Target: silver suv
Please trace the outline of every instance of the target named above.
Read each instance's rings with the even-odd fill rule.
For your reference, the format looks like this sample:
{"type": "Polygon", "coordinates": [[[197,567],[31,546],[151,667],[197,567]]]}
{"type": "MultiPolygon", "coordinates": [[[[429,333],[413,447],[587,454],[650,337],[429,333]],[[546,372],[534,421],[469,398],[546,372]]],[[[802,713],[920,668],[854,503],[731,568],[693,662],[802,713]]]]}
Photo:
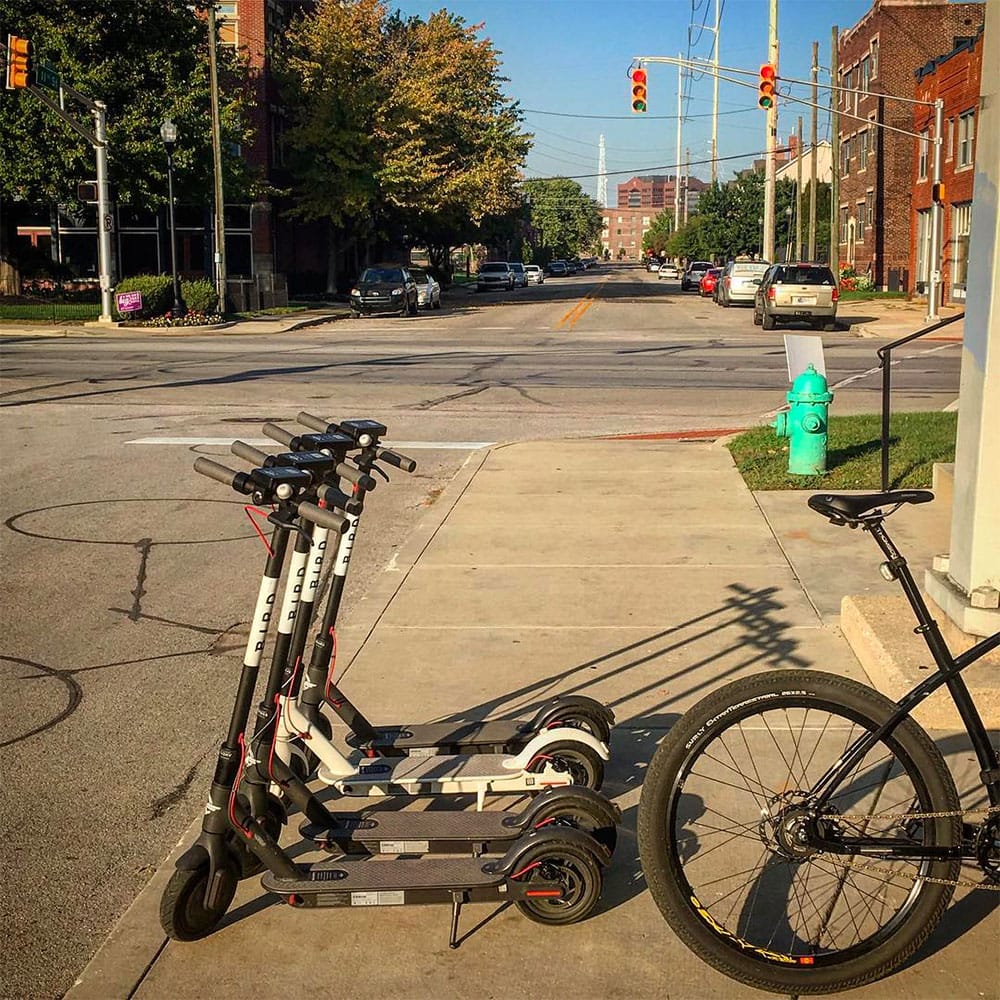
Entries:
{"type": "Polygon", "coordinates": [[[483,263],[479,268],[476,285],[477,291],[499,290],[510,290],[514,287],[515,277],[508,262],[499,262],[495,261],[483,263]]]}
{"type": "Polygon", "coordinates": [[[681,291],[686,291],[692,288],[699,289],[701,280],[705,273],[714,267],[714,263],[703,261],[697,261],[689,264],[681,279],[681,291]]]}

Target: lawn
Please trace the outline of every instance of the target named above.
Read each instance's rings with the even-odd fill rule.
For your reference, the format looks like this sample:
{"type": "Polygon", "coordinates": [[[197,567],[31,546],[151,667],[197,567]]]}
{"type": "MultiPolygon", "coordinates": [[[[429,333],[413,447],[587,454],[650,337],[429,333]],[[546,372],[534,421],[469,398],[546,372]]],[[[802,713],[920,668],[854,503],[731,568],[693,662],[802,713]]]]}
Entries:
{"type": "Polygon", "coordinates": [[[877,291],[873,290],[863,291],[859,290],[849,291],[841,290],[839,296],[840,302],[851,301],[892,300],[906,300],[906,292],[877,291]]]}
{"type": "MultiPolygon", "coordinates": [[[[727,445],[748,487],[753,490],[812,489],[853,490],[877,490],[881,488],[881,414],[865,414],[852,416],[834,416],[830,418],[827,463],[828,472],[822,476],[790,476],[787,471],[789,440],[777,438],[770,426],[754,428],[730,440],[727,445]]],[[[954,461],[957,413],[931,412],[893,414],[890,419],[889,488],[922,488],[931,486],[933,463],[954,461]]]]}
{"type": "Polygon", "coordinates": [[[97,303],[69,303],[45,302],[34,304],[0,304],[0,321],[32,321],[39,322],[84,321],[97,320],[100,315],[101,306],[97,303]]]}

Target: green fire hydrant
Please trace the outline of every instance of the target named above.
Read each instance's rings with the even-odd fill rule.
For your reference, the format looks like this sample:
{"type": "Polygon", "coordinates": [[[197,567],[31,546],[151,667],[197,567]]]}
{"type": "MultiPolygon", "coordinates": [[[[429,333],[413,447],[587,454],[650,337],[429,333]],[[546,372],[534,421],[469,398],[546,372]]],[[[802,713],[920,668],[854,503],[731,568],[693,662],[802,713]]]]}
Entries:
{"type": "Polygon", "coordinates": [[[778,437],[790,438],[788,472],[795,475],[814,475],[826,472],[828,408],[834,394],[829,391],[826,378],[815,370],[811,362],[804,372],[795,379],[786,398],[792,405],[789,411],[779,413],[772,424],[778,437]]]}

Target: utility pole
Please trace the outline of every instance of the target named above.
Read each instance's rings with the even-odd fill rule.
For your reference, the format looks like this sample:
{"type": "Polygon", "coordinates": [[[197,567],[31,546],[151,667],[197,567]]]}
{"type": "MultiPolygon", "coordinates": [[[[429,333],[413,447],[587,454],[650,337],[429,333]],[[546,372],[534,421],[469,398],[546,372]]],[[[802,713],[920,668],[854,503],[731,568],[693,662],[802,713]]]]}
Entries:
{"type": "Polygon", "coordinates": [[[225,207],[222,170],[221,129],[216,48],[216,11],[214,1],[208,10],[209,53],[213,158],[214,166],[215,235],[215,258],[216,285],[218,296],[218,311],[224,314],[227,308],[227,276],[225,246],[225,228],[224,215],[225,207]]]}
{"type": "Polygon", "coordinates": [[[109,211],[108,168],[106,124],[106,105],[100,101],[93,101],[91,107],[95,127],[94,134],[96,140],[94,144],[96,159],[98,210],[99,278],[101,298],[100,322],[112,322],[111,299],[113,287],[111,273],[111,234],[114,228],[114,217],[109,211]]]}
{"type": "MultiPolygon", "coordinates": [[[[674,184],[674,227],[675,231],[680,228],[680,169],[682,142],[682,99],[683,67],[679,63],[678,68],[677,115],[677,127],[674,184]]],[[[678,60],[683,58],[682,54],[678,53],[678,60]]]]}
{"type": "Polygon", "coordinates": [[[941,242],[943,230],[943,208],[938,192],[940,191],[943,135],[943,99],[939,97],[934,102],[934,141],[932,182],[934,194],[931,212],[931,250],[929,263],[928,306],[927,321],[932,322],[938,320],[941,286],[941,242]]]}
{"type": "Polygon", "coordinates": [[[839,183],[840,161],[839,120],[838,108],[839,92],[832,81],[837,78],[839,58],[838,46],[839,26],[833,25],[831,35],[831,61],[830,68],[831,80],[830,101],[831,123],[831,161],[829,263],[835,278],[839,278],[839,183]]]}
{"type": "Polygon", "coordinates": [[[795,237],[796,259],[802,261],[802,233],[801,218],[802,196],[802,160],[803,138],[803,126],[802,117],[798,116],[798,131],[796,175],[795,228],[795,237]]]}
{"type": "Polygon", "coordinates": [[[599,138],[598,190],[598,200],[602,207],[608,207],[607,202],[607,183],[606,160],[605,137],[602,133],[599,138]]]}
{"type": "Polygon", "coordinates": [[[717,183],[718,167],[718,117],[719,95],[719,75],[718,71],[719,63],[720,28],[720,0],[715,0],[715,16],[713,58],[713,110],[711,148],[711,182],[713,186],[717,183]]]}
{"type": "MultiPolygon", "coordinates": [[[[765,261],[773,262],[775,247],[775,192],[776,172],[775,151],[778,123],[777,100],[774,100],[766,115],[765,176],[763,217],[763,241],[762,254],[765,261]]],[[[769,63],[778,69],[778,0],[769,0],[769,63]]]]}
{"type": "Polygon", "coordinates": [[[683,178],[682,207],[682,213],[685,227],[688,222],[688,203],[690,167],[690,149],[685,149],[685,166],[683,178]]]}
{"type": "Polygon", "coordinates": [[[816,260],[817,191],[817,128],[818,106],[818,41],[814,41],[812,48],[812,67],[811,71],[812,93],[810,151],[810,188],[809,211],[808,253],[808,258],[811,262],[816,260]]]}

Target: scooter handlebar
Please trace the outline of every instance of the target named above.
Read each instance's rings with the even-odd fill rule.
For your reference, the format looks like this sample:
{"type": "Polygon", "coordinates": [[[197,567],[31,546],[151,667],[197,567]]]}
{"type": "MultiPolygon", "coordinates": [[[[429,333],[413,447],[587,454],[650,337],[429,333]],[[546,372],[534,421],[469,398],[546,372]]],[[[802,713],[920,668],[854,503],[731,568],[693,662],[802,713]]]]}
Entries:
{"type": "Polygon", "coordinates": [[[377,484],[376,480],[352,464],[345,462],[340,462],[335,469],[337,475],[367,492],[374,490],[377,484]]]}
{"type": "Polygon", "coordinates": [[[348,518],[336,511],[321,508],[312,503],[304,501],[298,504],[297,511],[299,516],[319,526],[333,531],[342,535],[347,529],[350,523],[348,518]]]}
{"type": "Polygon", "coordinates": [[[318,432],[325,432],[332,427],[329,422],[322,418],[304,411],[300,411],[296,418],[298,422],[318,432]]]}
{"type": "Polygon", "coordinates": [[[194,464],[195,471],[205,476],[230,487],[236,491],[248,495],[253,492],[253,486],[248,476],[244,473],[235,471],[205,457],[199,457],[194,464]]]}
{"type": "Polygon", "coordinates": [[[400,469],[405,472],[410,473],[414,472],[417,467],[416,461],[397,452],[387,449],[378,449],[378,460],[383,461],[400,469]]]}
{"type": "Polygon", "coordinates": [[[264,424],[262,430],[265,435],[290,450],[296,450],[293,445],[297,437],[283,428],[273,423],[268,422],[264,424]]]}
{"type": "Polygon", "coordinates": [[[234,441],[231,446],[231,450],[233,454],[257,466],[262,466],[268,457],[266,453],[242,441],[234,441]]]}

